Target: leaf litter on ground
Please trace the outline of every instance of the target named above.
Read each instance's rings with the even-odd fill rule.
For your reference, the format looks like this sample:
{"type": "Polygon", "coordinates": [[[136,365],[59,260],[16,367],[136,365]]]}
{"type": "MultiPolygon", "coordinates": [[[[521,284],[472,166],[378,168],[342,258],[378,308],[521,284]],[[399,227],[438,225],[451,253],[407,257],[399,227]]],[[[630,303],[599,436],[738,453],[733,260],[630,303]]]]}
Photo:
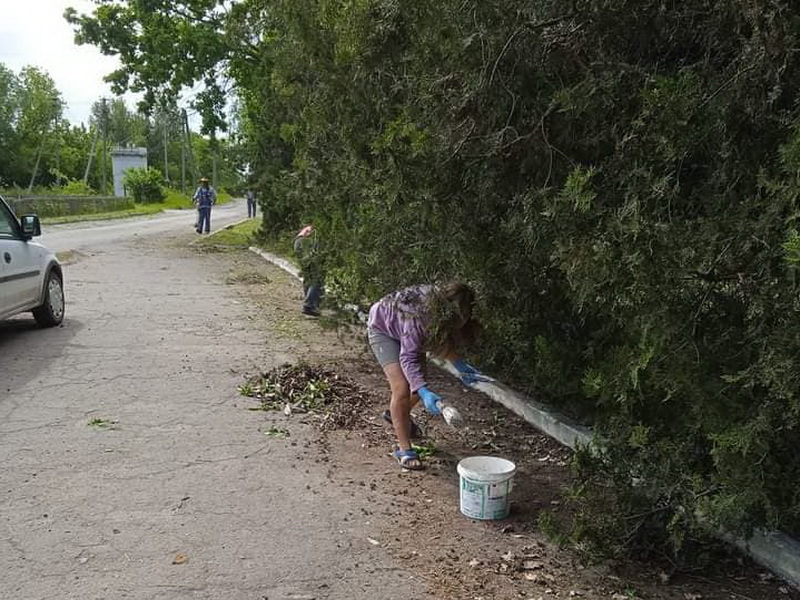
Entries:
{"type": "Polygon", "coordinates": [[[249,380],[238,388],[239,394],[258,400],[260,405],[248,409],[262,411],[281,411],[287,416],[297,413],[307,413],[319,419],[319,429],[324,430],[351,428],[359,422],[372,402],[371,394],[352,379],[342,375],[327,367],[300,364],[298,365],[284,365],[249,380]]]}

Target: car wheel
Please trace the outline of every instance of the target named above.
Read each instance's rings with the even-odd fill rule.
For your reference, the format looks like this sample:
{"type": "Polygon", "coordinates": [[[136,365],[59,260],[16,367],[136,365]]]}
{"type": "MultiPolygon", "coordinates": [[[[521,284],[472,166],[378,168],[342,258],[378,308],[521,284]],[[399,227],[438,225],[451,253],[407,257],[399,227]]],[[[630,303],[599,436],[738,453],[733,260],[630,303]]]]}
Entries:
{"type": "Polygon", "coordinates": [[[39,325],[46,327],[51,327],[59,325],[63,321],[65,304],[64,298],[62,278],[56,271],[50,271],[46,280],[44,300],[43,304],[32,311],[34,318],[39,325]]]}

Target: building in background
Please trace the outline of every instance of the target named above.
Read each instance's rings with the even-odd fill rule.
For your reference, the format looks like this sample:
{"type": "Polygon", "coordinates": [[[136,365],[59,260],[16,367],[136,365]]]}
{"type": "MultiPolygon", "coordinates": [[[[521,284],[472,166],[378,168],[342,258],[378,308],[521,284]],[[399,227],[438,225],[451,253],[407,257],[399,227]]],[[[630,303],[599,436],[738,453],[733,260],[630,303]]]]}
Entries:
{"type": "Polygon", "coordinates": [[[119,197],[126,196],[123,184],[123,179],[125,171],[132,168],[147,168],[147,148],[113,148],[111,152],[113,176],[114,195],[119,197]]]}

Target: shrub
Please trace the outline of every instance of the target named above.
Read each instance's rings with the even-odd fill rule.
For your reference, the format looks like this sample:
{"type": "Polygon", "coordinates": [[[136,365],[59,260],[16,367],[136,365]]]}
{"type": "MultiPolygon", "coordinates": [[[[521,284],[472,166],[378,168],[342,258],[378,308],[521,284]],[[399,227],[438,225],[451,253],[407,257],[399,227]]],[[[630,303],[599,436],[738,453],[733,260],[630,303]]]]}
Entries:
{"type": "Polygon", "coordinates": [[[128,169],[125,173],[123,179],[123,184],[133,197],[137,203],[156,203],[161,202],[166,198],[166,194],[162,185],[162,176],[159,171],[150,167],[145,168],[138,168],[128,169]]]}
{"type": "Polygon", "coordinates": [[[80,180],[69,180],[61,186],[59,193],[72,196],[85,196],[96,195],[96,191],[87,184],[80,180]]]}

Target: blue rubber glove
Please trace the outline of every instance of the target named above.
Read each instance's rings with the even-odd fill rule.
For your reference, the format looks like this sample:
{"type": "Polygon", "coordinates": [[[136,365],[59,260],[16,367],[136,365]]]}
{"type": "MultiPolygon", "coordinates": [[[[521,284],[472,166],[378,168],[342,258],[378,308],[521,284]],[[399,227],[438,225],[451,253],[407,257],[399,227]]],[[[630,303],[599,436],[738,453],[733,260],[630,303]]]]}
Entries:
{"type": "Polygon", "coordinates": [[[416,393],[419,395],[423,402],[426,409],[430,414],[435,415],[441,414],[439,403],[442,397],[424,387],[418,389],[416,393]]]}
{"type": "Polygon", "coordinates": [[[483,376],[479,371],[462,359],[460,358],[453,362],[454,367],[459,371],[461,381],[466,385],[471,385],[480,382],[490,381],[487,377],[483,376]]]}

